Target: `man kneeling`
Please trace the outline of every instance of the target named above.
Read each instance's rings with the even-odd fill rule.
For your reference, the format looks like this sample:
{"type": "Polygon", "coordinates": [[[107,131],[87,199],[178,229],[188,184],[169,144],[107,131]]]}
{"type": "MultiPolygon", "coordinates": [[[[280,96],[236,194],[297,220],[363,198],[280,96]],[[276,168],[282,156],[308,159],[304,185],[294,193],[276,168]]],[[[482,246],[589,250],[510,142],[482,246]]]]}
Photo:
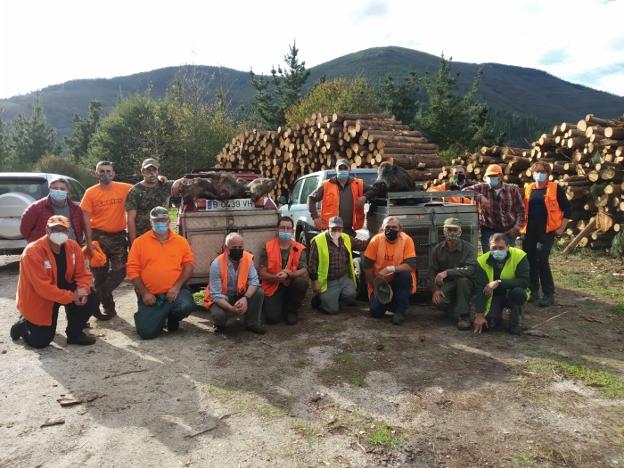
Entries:
{"type": "Polygon", "coordinates": [[[83,332],[89,318],[97,309],[97,300],[91,288],[92,276],[86,267],[84,256],[79,246],[75,241],[68,238],[69,229],[71,225],[69,219],[56,214],[47,220],[46,235],[31,243],[25,248],[20,259],[20,266],[17,290],[17,308],[23,316],[11,327],[10,334],[13,341],[23,338],[26,343],[35,348],[44,348],[51,343],[55,335],[60,306],[64,304],[68,323],[66,331],[68,344],[90,345],[95,343],[95,338],[83,332]]]}
{"type": "Polygon", "coordinates": [[[212,262],[210,270],[210,281],[205,293],[204,307],[209,310],[214,324],[218,330],[223,331],[227,326],[230,319],[244,318],[246,328],[257,334],[263,334],[267,331],[262,325],[262,311],[264,296],[263,290],[259,286],[258,274],[253,262],[252,254],[244,250],[244,241],[240,234],[233,232],[226,236],[224,252],[212,262]]]}
{"type": "Polygon", "coordinates": [[[186,317],[194,310],[195,306],[191,293],[185,285],[193,273],[193,254],[187,240],[169,229],[170,221],[167,208],[155,207],[150,212],[151,230],[140,236],[134,241],[130,250],[127,265],[127,276],[134,286],[138,296],[138,311],[133,315],[137,332],[142,339],[152,339],[162,334],[165,323],[169,332],[178,330],[180,321],[186,317]]]}
{"type": "Polygon", "coordinates": [[[364,254],[364,261],[363,265],[366,276],[369,296],[371,315],[376,318],[383,318],[387,309],[394,313],[393,322],[396,326],[403,323],[409,304],[410,294],[416,293],[416,253],[412,238],[403,232],[398,218],[390,216],[384,219],[382,226],[382,233],[375,235],[369,243],[364,254]],[[392,299],[378,297],[374,290],[375,280],[380,281],[385,280],[392,289],[392,299]]]}

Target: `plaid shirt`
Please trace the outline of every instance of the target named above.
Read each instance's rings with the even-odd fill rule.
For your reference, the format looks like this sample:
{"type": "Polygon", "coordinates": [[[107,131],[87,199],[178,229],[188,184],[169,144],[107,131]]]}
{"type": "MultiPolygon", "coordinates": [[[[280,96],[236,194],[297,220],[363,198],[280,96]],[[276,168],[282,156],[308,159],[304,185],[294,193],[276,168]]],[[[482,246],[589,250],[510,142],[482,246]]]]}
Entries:
{"type": "Polygon", "coordinates": [[[486,183],[479,183],[463,189],[473,191],[482,197],[489,201],[489,205],[487,208],[480,203],[480,225],[498,232],[506,231],[514,227],[519,228],[525,224],[525,210],[523,196],[519,187],[514,184],[503,183],[502,188],[498,194],[486,183]]]}
{"type": "MultiPolygon", "coordinates": [[[[336,246],[327,232],[326,233],[329,255],[328,276],[328,280],[335,280],[349,273],[349,254],[341,236],[339,240],[338,246],[336,246]]],[[[318,280],[318,250],[315,242],[312,241],[310,251],[309,270],[309,274],[312,281],[318,280]]],[[[352,250],[364,251],[367,242],[356,238],[351,238],[351,242],[352,250]]]]}

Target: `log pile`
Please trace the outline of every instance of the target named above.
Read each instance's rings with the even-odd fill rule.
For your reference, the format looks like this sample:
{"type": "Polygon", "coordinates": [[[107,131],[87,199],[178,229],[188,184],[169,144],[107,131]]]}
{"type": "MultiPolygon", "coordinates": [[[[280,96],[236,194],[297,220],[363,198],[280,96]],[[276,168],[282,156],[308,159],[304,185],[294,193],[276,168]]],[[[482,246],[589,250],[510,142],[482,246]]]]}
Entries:
{"type": "Polygon", "coordinates": [[[250,130],[238,135],[224,147],[217,157],[221,167],[259,170],[263,176],[277,179],[278,183],[273,195],[277,197],[288,192],[297,178],[315,171],[334,168],[338,159],[349,159],[353,168],[369,168],[378,166],[381,162],[390,160],[406,169],[415,181],[424,182],[438,176],[445,163],[437,157],[438,147],[430,142],[418,131],[412,130],[388,114],[342,114],[325,115],[315,112],[302,124],[292,128],[279,128],[275,131],[250,130]]]}
{"type": "MultiPolygon", "coordinates": [[[[502,165],[505,182],[515,183],[523,187],[525,183],[532,182],[530,167],[536,161],[548,162],[552,168],[551,180],[556,181],[566,189],[566,195],[572,206],[572,219],[564,236],[558,242],[564,246],[585,229],[585,231],[578,242],[578,246],[601,250],[610,248],[614,237],[624,229],[624,118],[604,119],[589,114],[576,123],[563,123],[554,127],[550,134],[543,134],[533,143],[531,148],[484,147],[477,153],[464,155],[453,160],[452,164],[463,164],[467,170],[467,178],[481,182],[487,165],[494,163],[502,165]]],[[[450,169],[445,167],[440,173],[439,179],[447,178],[450,169]]]]}

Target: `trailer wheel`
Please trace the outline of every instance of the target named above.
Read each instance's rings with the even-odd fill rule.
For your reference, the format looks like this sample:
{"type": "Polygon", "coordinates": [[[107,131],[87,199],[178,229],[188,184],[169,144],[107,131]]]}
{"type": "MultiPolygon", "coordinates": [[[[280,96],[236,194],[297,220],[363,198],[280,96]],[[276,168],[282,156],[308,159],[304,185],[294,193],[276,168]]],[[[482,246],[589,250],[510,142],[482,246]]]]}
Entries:
{"type": "Polygon", "coordinates": [[[366,280],[364,271],[362,265],[361,257],[353,258],[354,267],[354,271],[356,279],[356,286],[357,294],[356,299],[359,301],[368,302],[368,293],[366,280]]]}

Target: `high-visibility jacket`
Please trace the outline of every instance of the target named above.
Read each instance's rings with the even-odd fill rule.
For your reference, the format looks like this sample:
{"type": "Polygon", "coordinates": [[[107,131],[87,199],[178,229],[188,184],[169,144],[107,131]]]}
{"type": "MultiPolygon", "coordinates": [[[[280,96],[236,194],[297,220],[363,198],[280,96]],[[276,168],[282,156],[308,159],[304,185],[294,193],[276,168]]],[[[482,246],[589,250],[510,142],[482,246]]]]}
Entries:
{"type": "MultiPolygon", "coordinates": [[[[500,280],[510,280],[515,278],[516,273],[516,269],[521,260],[527,255],[523,250],[509,246],[509,254],[500,275],[500,280]]],[[[489,283],[494,281],[494,268],[487,262],[492,252],[488,252],[483,254],[477,258],[477,262],[486,274],[489,283]]],[[[488,298],[483,316],[487,316],[491,306],[493,295],[488,298]]],[[[526,289],[527,297],[530,297],[530,289],[526,289]]]]}
{"type": "MultiPolygon", "coordinates": [[[[386,238],[384,234],[377,234],[371,241],[375,240],[377,247],[373,269],[373,276],[379,271],[389,265],[397,266],[404,262],[405,258],[401,255],[404,251],[405,247],[405,243],[411,243],[413,252],[414,251],[412,238],[404,232],[400,232],[396,241],[392,245],[393,249],[393,254],[390,260],[386,254],[389,242],[386,238]]],[[[411,292],[413,295],[416,291],[417,281],[417,273],[413,269],[411,272],[412,279],[411,292]]],[[[371,284],[367,284],[369,299],[374,289],[371,284]]],[[[389,282],[393,281],[394,276],[390,275],[385,278],[389,282]]]]}
{"type": "MultiPolygon", "coordinates": [[[[328,179],[323,182],[323,197],[321,203],[321,211],[320,215],[323,229],[327,229],[330,217],[339,216],[340,189],[337,184],[328,179]]],[[[364,183],[362,179],[352,178],[350,184],[353,201],[353,211],[351,223],[353,229],[357,230],[362,228],[364,224],[364,207],[357,207],[356,202],[358,198],[364,195],[364,183]]]]}
{"type": "MultiPolygon", "coordinates": [[[[238,272],[236,293],[238,297],[246,293],[249,273],[253,260],[253,255],[245,250],[238,266],[238,272]]],[[[220,255],[215,259],[219,262],[221,277],[222,293],[227,296],[228,294],[228,256],[226,251],[220,255]]],[[[209,284],[205,289],[204,306],[205,308],[209,309],[214,302],[211,297],[209,284]]]]}
{"type": "MultiPolygon", "coordinates": [[[[544,195],[544,201],[547,213],[547,219],[546,232],[548,233],[553,232],[561,226],[564,216],[557,199],[557,192],[558,184],[555,182],[549,181],[546,187],[546,191],[544,195]]],[[[525,195],[524,199],[525,209],[525,219],[527,222],[521,230],[522,234],[526,232],[528,221],[528,211],[530,198],[532,191],[536,186],[535,182],[530,184],[525,184],[525,195]]]]}
{"type": "MultiPolygon", "coordinates": [[[[74,301],[74,292],[69,290],[57,288],[57,270],[56,261],[47,236],[44,236],[27,245],[20,258],[20,267],[16,298],[17,302],[17,308],[26,320],[36,325],[49,327],[52,323],[52,313],[54,304],[68,304],[74,301]]],[[[90,291],[92,283],[92,276],[86,266],[85,259],[78,243],[72,240],[67,240],[64,244],[66,259],[66,269],[65,280],[70,284],[75,283],[77,288],[83,288],[90,291]]]]}
{"type": "MultiPolygon", "coordinates": [[[[466,197],[447,197],[446,200],[450,203],[473,204],[473,199],[466,197]]],[[[447,191],[447,184],[443,183],[438,185],[434,185],[428,188],[427,192],[443,192],[447,191]]]]}
{"type": "MultiPolygon", "coordinates": [[[[282,271],[282,260],[280,242],[278,237],[276,237],[265,244],[267,256],[267,271],[272,274],[276,274],[282,271]]],[[[286,264],[286,268],[293,272],[297,270],[302,254],[306,247],[292,239],[290,242],[290,253],[286,264]]],[[[280,283],[272,280],[262,279],[261,283],[265,296],[270,297],[277,291],[280,283]]],[[[287,286],[292,282],[288,278],[283,284],[287,286]]]]}
{"type": "MultiPolygon", "coordinates": [[[[318,255],[317,279],[320,284],[321,293],[327,290],[329,263],[329,249],[326,232],[322,232],[313,238],[312,241],[316,244],[318,255]]],[[[355,273],[353,263],[351,244],[351,238],[346,234],[342,232],[341,236],[349,255],[349,265],[350,267],[349,272],[351,279],[355,282],[355,273]]]]}

